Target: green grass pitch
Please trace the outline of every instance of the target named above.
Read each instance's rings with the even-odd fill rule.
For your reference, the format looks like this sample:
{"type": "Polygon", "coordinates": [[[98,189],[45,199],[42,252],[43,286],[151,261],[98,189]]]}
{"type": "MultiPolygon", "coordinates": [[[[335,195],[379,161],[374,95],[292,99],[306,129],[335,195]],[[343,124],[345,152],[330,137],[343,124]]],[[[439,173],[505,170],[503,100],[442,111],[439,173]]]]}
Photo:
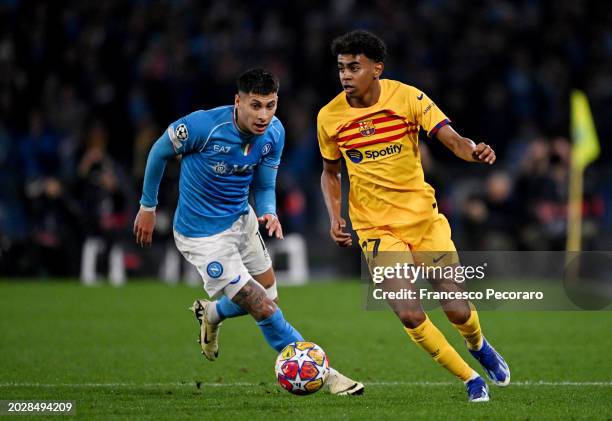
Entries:
{"type": "MultiPolygon", "coordinates": [[[[303,287],[280,288],[281,306],[288,320],[307,338],[323,346],[335,368],[367,384],[364,397],[335,397],[324,391],[308,397],[295,397],[279,389],[272,374],[276,354],[269,348],[249,316],[225,321],[220,336],[220,358],[214,363],[206,361],[198,351],[196,322],[187,308],[195,298],[204,296],[201,290],[184,286],[172,287],[155,282],[133,282],[122,288],[102,287],[85,288],[74,282],[0,282],[0,399],[76,400],[77,417],[87,419],[129,418],[148,419],[196,418],[205,420],[276,419],[393,419],[612,419],[612,334],[612,312],[480,312],[485,336],[503,354],[511,367],[513,384],[504,390],[491,386],[491,403],[467,404],[464,386],[435,364],[411,342],[390,312],[365,311],[363,286],[355,282],[314,283],[303,287]]],[[[461,339],[440,312],[432,312],[431,317],[471,365],[483,373],[466,351],[461,339]]]]}

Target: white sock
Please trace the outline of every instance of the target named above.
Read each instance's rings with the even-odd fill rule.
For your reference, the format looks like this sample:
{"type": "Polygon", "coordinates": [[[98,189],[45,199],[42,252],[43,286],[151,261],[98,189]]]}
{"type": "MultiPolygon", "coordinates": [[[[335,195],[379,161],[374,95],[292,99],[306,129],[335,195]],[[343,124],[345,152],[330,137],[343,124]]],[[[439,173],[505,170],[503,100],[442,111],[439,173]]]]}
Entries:
{"type": "Polygon", "coordinates": [[[221,322],[221,320],[220,316],[217,311],[217,301],[213,301],[208,305],[207,310],[204,315],[207,321],[212,324],[217,324],[221,322]]]}

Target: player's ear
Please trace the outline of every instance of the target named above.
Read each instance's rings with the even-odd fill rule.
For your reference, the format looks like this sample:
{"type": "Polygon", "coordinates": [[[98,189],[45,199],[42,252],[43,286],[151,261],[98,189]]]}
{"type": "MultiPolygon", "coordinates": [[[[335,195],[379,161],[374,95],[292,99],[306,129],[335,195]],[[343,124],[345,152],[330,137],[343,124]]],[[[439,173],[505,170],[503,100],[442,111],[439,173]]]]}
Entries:
{"type": "Polygon", "coordinates": [[[235,107],[238,107],[240,102],[240,96],[237,92],[237,94],[235,94],[235,107]]]}
{"type": "Polygon", "coordinates": [[[375,79],[379,79],[384,69],[384,63],[380,62],[376,62],[374,66],[374,77],[375,79]]]}

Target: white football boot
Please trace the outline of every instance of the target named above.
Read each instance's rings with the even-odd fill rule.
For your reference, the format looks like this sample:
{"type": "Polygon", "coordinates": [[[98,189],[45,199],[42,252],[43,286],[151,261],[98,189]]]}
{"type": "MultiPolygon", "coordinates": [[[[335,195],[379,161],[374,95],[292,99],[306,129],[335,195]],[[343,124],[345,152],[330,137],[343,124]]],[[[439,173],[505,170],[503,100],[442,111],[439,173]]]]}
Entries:
{"type": "Polygon", "coordinates": [[[214,324],[207,321],[207,314],[211,305],[215,305],[215,303],[204,299],[199,299],[194,301],[193,306],[189,308],[194,314],[200,325],[200,331],[198,341],[201,347],[202,353],[208,360],[213,361],[218,357],[218,335],[219,329],[222,323],[214,324]]]}
{"type": "Polygon", "coordinates": [[[336,370],[330,367],[330,372],[326,383],[329,387],[330,394],[341,396],[354,395],[362,395],[365,388],[363,384],[347,377],[340,373],[336,370]]]}

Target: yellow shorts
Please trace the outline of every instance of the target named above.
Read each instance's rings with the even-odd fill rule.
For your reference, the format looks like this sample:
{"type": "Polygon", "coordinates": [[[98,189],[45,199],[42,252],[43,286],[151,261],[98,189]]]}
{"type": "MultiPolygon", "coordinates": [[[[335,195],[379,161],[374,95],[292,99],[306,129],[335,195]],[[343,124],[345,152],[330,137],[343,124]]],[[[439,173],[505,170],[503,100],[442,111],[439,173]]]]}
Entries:
{"type": "MultiPolygon", "coordinates": [[[[407,236],[405,227],[398,225],[393,225],[356,230],[360,246],[370,266],[377,259],[376,265],[389,265],[397,262],[402,263],[423,264],[427,266],[446,266],[458,263],[459,261],[455,246],[451,238],[451,230],[447,218],[442,214],[438,213],[428,222],[428,226],[423,227],[422,234],[417,242],[409,240],[407,236]]],[[[409,230],[414,233],[414,226],[409,230]]]]}

